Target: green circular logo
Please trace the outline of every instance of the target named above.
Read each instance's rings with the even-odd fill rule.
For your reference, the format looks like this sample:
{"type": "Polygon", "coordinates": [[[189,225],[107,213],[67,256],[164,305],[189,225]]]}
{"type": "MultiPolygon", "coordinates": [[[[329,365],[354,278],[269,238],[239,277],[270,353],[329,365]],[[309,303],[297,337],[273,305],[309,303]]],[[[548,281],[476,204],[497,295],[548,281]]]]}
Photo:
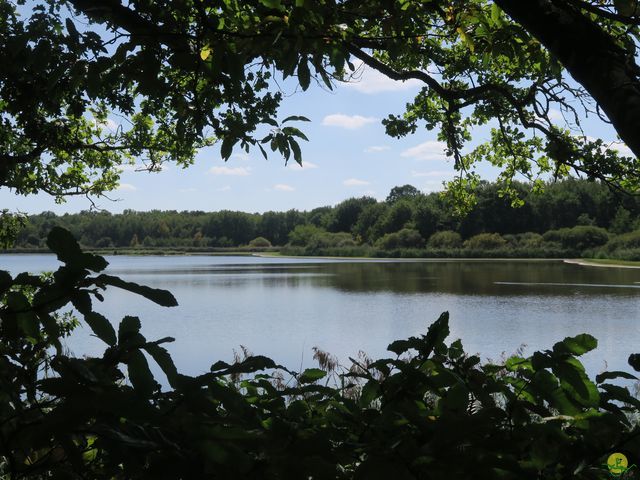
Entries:
{"type": "Polygon", "coordinates": [[[607,466],[610,473],[614,476],[619,476],[625,473],[628,468],[628,461],[625,455],[621,453],[613,453],[608,457],[607,462],[607,466]]]}

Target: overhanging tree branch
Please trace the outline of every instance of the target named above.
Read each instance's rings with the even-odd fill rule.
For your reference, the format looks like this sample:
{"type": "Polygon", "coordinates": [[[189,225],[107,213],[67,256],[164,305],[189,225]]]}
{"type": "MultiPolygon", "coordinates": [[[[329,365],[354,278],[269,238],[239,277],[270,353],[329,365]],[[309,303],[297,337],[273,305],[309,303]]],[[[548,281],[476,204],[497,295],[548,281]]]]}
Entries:
{"type": "Polygon", "coordinates": [[[612,123],[623,141],[629,146],[636,156],[640,156],[640,86],[638,78],[640,70],[633,56],[619,45],[597,24],[569,5],[549,0],[494,0],[514,21],[521,24],[555,56],[576,80],[589,92],[612,123]]]}

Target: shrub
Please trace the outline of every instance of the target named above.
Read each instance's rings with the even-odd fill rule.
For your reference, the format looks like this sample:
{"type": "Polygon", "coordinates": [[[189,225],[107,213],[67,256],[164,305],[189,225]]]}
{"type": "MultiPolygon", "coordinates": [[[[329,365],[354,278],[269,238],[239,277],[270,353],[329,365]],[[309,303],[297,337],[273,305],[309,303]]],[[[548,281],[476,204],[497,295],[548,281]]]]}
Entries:
{"type": "Polygon", "coordinates": [[[334,233],[322,231],[311,237],[307,246],[312,249],[336,247],[351,247],[357,245],[350,234],[343,232],[334,233]]]}
{"type": "Polygon", "coordinates": [[[613,252],[606,256],[606,258],[612,258],[620,260],[631,261],[640,261],[640,247],[635,249],[620,249],[613,252]]]}
{"type": "Polygon", "coordinates": [[[516,235],[517,243],[519,247],[526,248],[537,248],[542,247],[544,241],[542,235],[532,232],[527,232],[520,234],[516,235]]]}
{"type": "Polygon", "coordinates": [[[587,249],[601,246],[607,243],[609,239],[608,232],[604,229],[599,227],[583,225],[579,225],[572,228],[563,228],[546,232],[543,236],[544,242],[558,242],[563,248],[570,249],[574,249],[580,251],[587,249]]]}
{"type": "Polygon", "coordinates": [[[628,232],[633,230],[633,217],[631,213],[623,207],[621,205],[617,210],[615,216],[611,221],[609,225],[609,231],[616,234],[620,234],[628,232]]]}
{"type": "Polygon", "coordinates": [[[155,246],[155,240],[149,236],[145,236],[145,237],[142,243],[144,247],[150,247],[155,246]]]}
{"type": "Polygon", "coordinates": [[[26,244],[29,246],[40,246],[41,244],[39,237],[36,236],[32,234],[31,234],[27,237],[26,242],[26,244]]]}
{"type": "Polygon", "coordinates": [[[470,238],[464,242],[464,248],[471,250],[493,250],[501,248],[505,246],[507,242],[502,236],[497,233],[481,233],[470,238]]]}
{"type": "Polygon", "coordinates": [[[305,246],[309,244],[312,237],[322,233],[326,233],[327,231],[312,224],[305,224],[303,225],[298,225],[290,232],[288,237],[290,245],[295,246],[305,246]]]}
{"type": "Polygon", "coordinates": [[[462,237],[457,232],[451,231],[441,231],[433,234],[429,239],[427,243],[429,248],[438,249],[456,249],[462,247],[462,237]]]}
{"type": "Polygon", "coordinates": [[[102,237],[95,243],[95,247],[100,248],[106,248],[113,247],[114,245],[112,239],[109,237],[102,237]]]}
{"type": "Polygon", "coordinates": [[[387,234],[382,237],[376,244],[377,247],[386,250],[412,248],[421,248],[425,246],[425,241],[418,231],[413,229],[404,228],[398,232],[387,234]]]}
{"type": "Polygon", "coordinates": [[[255,238],[249,242],[249,247],[262,248],[270,247],[272,246],[271,242],[267,239],[263,237],[259,237],[255,238]]]}
{"type": "Polygon", "coordinates": [[[619,250],[625,250],[640,249],[640,230],[635,231],[619,235],[614,237],[606,244],[605,249],[609,252],[613,252],[619,250]]]}
{"type": "Polygon", "coordinates": [[[356,243],[350,234],[344,232],[332,233],[324,230],[313,225],[300,225],[293,230],[289,235],[290,241],[289,247],[304,247],[302,251],[304,255],[318,255],[323,254],[322,250],[329,248],[343,248],[356,246],[356,243]]]}

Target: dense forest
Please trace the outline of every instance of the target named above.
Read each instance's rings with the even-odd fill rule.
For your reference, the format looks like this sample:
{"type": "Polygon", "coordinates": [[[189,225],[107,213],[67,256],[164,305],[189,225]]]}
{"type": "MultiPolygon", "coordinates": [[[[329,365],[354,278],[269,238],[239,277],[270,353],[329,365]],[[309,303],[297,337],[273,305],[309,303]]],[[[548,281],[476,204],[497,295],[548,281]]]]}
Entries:
{"type": "Polygon", "coordinates": [[[618,193],[598,182],[570,179],[546,185],[543,191],[537,192],[527,184],[516,182],[515,186],[525,203],[515,208],[510,198],[503,196],[497,183],[483,182],[477,190],[477,203],[468,216],[456,217],[446,198],[438,193],[424,194],[411,185],[394,187],[383,202],[370,197],[350,198],[332,207],[326,206],[307,211],[267,212],[262,214],[231,211],[208,212],[200,211],[160,211],[140,212],[126,210],[121,214],[88,211],[58,216],[50,212],[30,216],[18,236],[16,247],[26,249],[43,248],[47,233],[56,225],[69,229],[84,247],[98,249],[118,248],[154,250],[178,249],[205,250],[227,248],[265,249],[274,246],[289,254],[319,255],[410,256],[518,256],[551,257],[573,255],[599,256],[632,260],[640,258],[640,226],[640,199],[618,193]]]}

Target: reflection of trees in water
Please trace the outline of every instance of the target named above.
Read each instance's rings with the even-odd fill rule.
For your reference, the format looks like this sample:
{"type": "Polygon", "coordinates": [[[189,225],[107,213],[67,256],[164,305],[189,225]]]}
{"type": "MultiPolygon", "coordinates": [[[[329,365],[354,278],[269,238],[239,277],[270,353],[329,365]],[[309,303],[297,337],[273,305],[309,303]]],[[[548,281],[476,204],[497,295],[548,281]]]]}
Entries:
{"type": "Polygon", "coordinates": [[[469,295],[528,295],[533,294],[556,295],[571,295],[575,293],[603,293],[614,295],[640,294],[640,290],[628,288],[587,287],[552,285],[545,284],[631,285],[640,280],[640,271],[583,267],[565,264],[559,261],[539,262],[528,262],[463,261],[455,262],[378,263],[339,264],[327,265],[325,270],[335,274],[327,277],[316,277],[312,279],[314,285],[331,287],[350,292],[388,291],[402,293],[439,292],[469,295]],[[513,282],[507,285],[494,282],[513,282]]]}
{"type": "Polygon", "coordinates": [[[261,286],[265,288],[328,288],[347,292],[448,293],[462,295],[499,295],[518,296],[531,294],[554,296],[603,294],[621,296],[640,295],[640,270],[586,267],[555,261],[465,261],[328,263],[309,265],[286,265],[264,266],[260,265],[173,272],[173,275],[163,275],[163,288],[187,284],[193,287],[204,284],[214,288],[235,288],[242,285],[261,286]],[[592,287],[587,285],[625,285],[633,288],[592,287]]]}

